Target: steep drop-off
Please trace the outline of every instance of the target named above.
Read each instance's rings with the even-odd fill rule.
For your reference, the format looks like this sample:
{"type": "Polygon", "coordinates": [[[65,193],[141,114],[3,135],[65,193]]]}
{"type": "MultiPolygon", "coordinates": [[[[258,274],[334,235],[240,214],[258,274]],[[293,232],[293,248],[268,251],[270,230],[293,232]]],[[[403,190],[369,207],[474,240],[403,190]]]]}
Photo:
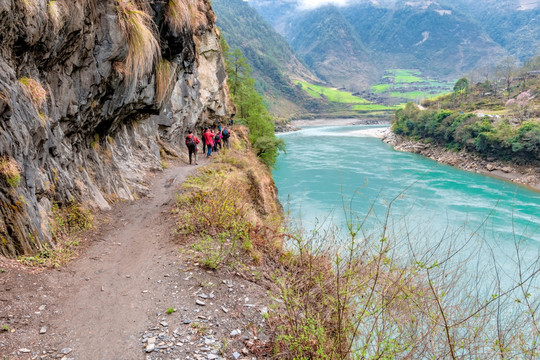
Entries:
{"type": "Polygon", "coordinates": [[[114,199],[132,199],[147,190],[143,177],[146,171],[161,169],[159,142],[164,141],[178,144],[187,128],[215,122],[226,117],[233,108],[227,96],[226,75],[214,25],[215,18],[209,0],[184,0],[175,3],[185,10],[180,19],[173,21],[170,7],[173,2],[151,1],[142,3],[121,0],[57,1],[34,0],[22,1],[0,0],[0,144],[1,163],[0,186],[0,254],[11,256],[34,252],[48,245],[55,246],[50,231],[51,203],[80,202],[106,210],[114,199]],[[149,41],[155,41],[155,54],[145,53],[149,41]],[[140,36],[141,24],[148,26],[150,37],[140,36]],[[165,63],[169,71],[155,71],[165,63]],[[146,62],[132,60],[140,55],[146,62]]]}

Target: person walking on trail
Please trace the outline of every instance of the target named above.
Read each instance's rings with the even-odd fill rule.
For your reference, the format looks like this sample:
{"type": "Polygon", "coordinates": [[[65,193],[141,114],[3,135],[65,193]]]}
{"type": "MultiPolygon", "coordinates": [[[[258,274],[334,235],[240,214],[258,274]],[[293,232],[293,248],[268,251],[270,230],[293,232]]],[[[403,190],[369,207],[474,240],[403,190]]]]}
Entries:
{"type": "Polygon", "coordinates": [[[206,154],[206,142],[204,134],[208,129],[208,127],[205,127],[203,131],[202,138],[201,136],[201,141],[203,145],[203,151],[202,149],[203,154],[206,154]]]}
{"type": "Polygon", "coordinates": [[[207,157],[210,157],[211,155],[212,149],[214,145],[214,133],[208,128],[203,135],[204,138],[206,143],[207,149],[207,157]]]}
{"type": "Polygon", "coordinates": [[[186,138],[185,143],[188,149],[189,155],[189,163],[191,166],[192,162],[192,156],[193,154],[195,166],[196,165],[198,165],[197,160],[197,150],[198,152],[197,144],[199,144],[199,139],[195,136],[191,130],[188,131],[188,135],[186,138]]]}
{"type": "Polygon", "coordinates": [[[220,127],[219,127],[214,136],[214,151],[216,152],[221,149],[221,142],[222,136],[220,127]]]}
{"type": "Polygon", "coordinates": [[[221,133],[222,133],[223,145],[225,148],[229,148],[229,144],[230,130],[226,127],[224,127],[221,133]]]}

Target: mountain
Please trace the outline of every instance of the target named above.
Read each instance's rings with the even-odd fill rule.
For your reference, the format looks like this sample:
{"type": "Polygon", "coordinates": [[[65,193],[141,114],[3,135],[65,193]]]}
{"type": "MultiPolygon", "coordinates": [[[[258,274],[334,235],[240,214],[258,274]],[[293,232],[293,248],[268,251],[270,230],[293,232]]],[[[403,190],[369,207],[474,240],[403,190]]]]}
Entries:
{"type": "Polygon", "coordinates": [[[212,4],[217,17],[217,25],[221,30],[231,49],[239,48],[252,68],[254,77],[257,83],[257,89],[264,94],[272,114],[281,118],[287,118],[294,114],[300,114],[313,111],[313,109],[318,107],[320,102],[308,96],[294,84],[293,80],[302,80],[310,82],[321,82],[296,56],[292,49],[285,39],[279,34],[251,7],[244,0],[214,0],[212,4]]]}
{"type": "Polygon", "coordinates": [[[369,85],[383,74],[384,70],[392,68],[415,68],[427,74],[454,78],[471,69],[495,62],[507,56],[507,51],[502,46],[491,39],[478,22],[456,9],[431,1],[417,1],[357,2],[353,5],[339,7],[330,5],[308,10],[289,1],[250,0],[250,4],[282,34],[316,74],[336,86],[344,86],[353,90],[369,85]],[[349,78],[344,78],[343,74],[350,74],[349,78]],[[280,8],[281,16],[275,9],[280,8]]]}
{"type": "Polygon", "coordinates": [[[522,62],[535,55],[540,53],[540,1],[530,0],[481,0],[477,1],[461,0],[448,1],[448,6],[453,7],[469,14],[474,18],[492,39],[503,47],[513,56],[522,62]]]}

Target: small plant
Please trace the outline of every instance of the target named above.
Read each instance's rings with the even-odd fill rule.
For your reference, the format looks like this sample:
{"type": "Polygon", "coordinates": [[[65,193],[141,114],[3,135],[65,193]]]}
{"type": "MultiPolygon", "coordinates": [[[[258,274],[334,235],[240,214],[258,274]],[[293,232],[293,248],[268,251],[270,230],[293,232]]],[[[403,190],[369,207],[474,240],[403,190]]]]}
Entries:
{"type": "Polygon", "coordinates": [[[0,273],[5,273],[6,271],[6,269],[2,268],[0,269],[0,273]]]}
{"type": "Polygon", "coordinates": [[[168,169],[170,166],[168,162],[164,160],[162,160],[161,163],[162,169],[168,169]]]}
{"type": "Polygon", "coordinates": [[[10,330],[9,326],[7,325],[2,325],[1,330],[3,332],[9,332],[10,330]]]}
{"type": "Polygon", "coordinates": [[[94,139],[91,143],[91,147],[96,151],[99,151],[100,149],[100,137],[98,133],[94,134],[94,139]]]}
{"type": "MultiPolygon", "coordinates": [[[[62,237],[68,237],[90,228],[92,227],[93,220],[93,216],[91,212],[80,204],[76,202],[71,202],[62,206],[57,203],[53,203],[52,208],[51,232],[54,238],[58,239],[62,237]]],[[[68,241],[69,245],[78,245],[78,241],[68,241]]]]}
{"type": "Polygon", "coordinates": [[[124,65],[124,70],[128,77],[132,77],[136,83],[143,75],[151,72],[154,64],[160,55],[160,46],[156,37],[155,26],[151,18],[144,10],[140,9],[136,2],[128,0],[117,0],[117,10],[119,25],[122,32],[128,43],[128,53],[124,65]]]}
{"type": "Polygon", "coordinates": [[[173,308],[168,308],[166,311],[167,314],[169,315],[175,312],[176,310],[173,308]]]}
{"type": "Polygon", "coordinates": [[[198,335],[203,336],[207,334],[208,330],[207,326],[204,324],[198,322],[195,322],[191,323],[191,328],[195,330],[196,331],[198,335]]]}
{"type": "Polygon", "coordinates": [[[30,99],[34,105],[39,109],[41,109],[46,100],[47,96],[47,92],[43,87],[37,80],[27,77],[23,77],[18,80],[22,87],[25,93],[30,99]]]}
{"type": "Polygon", "coordinates": [[[2,156],[4,157],[0,157],[0,176],[3,177],[9,186],[14,188],[19,186],[21,178],[19,167],[18,163],[12,158],[7,156],[2,156]]]}

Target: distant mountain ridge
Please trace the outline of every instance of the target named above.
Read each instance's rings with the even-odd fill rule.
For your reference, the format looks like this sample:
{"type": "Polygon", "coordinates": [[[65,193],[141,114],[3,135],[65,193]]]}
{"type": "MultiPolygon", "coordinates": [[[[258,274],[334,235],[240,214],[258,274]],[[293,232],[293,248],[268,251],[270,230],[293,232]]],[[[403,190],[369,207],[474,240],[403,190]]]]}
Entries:
{"type": "Polygon", "coordinates": [[[308,11],[299,10],[294,2],[286,1],[250,0],[249,3],[287,39],[293,48],[306,62],[317,75],[336,86],[342,86],[352,90],[357,90],[370,84],[381,76],[385,69],[394,68],[416,68],[428,74],[450,77],[456,77],[473,68],[498,61],[508,55],[507,51],[499,44],[492,40],[479,23],[455,9],[434,1],[419,1],[399,2],[395,1],[377,2],[371,1],[343,7],[329,5],[308,11]]]}

